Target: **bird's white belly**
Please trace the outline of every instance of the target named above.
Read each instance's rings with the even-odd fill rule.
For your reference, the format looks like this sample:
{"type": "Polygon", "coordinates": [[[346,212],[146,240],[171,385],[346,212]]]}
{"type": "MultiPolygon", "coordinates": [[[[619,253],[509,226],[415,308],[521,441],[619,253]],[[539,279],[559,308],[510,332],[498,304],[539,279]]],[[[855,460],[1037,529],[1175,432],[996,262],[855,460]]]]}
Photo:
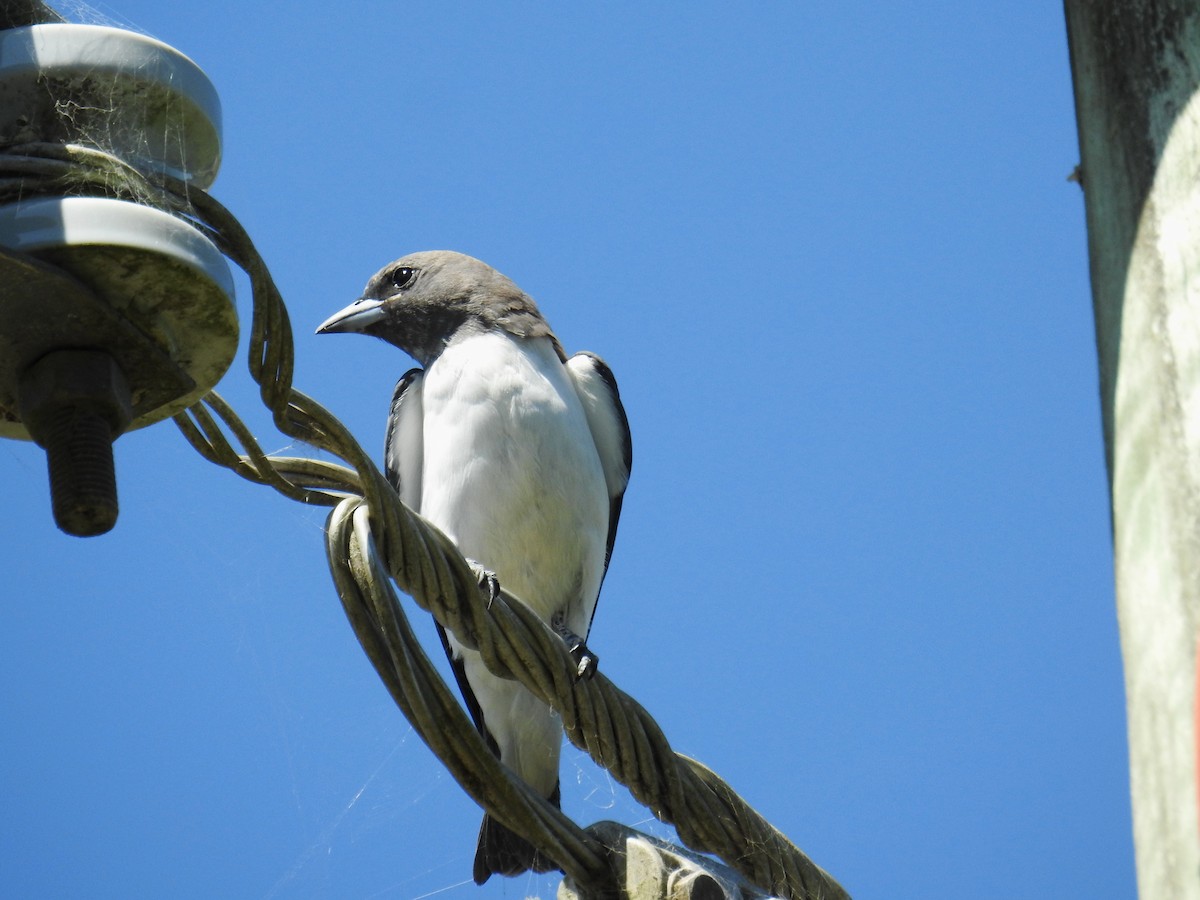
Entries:
{"type": "Polygon", "coordinates": [[[464,554],[495,572],[501,583],[545,619],[561,609],[571,629],[585,635],[603,576],[609,509],[607,490],[597,451],[584,414],[567,372],[546,341],[526,342],[500,334],[476,334],[451,344],[427,371],[424,383],[424,463],[420,512],[450,535],[464,554]]]}

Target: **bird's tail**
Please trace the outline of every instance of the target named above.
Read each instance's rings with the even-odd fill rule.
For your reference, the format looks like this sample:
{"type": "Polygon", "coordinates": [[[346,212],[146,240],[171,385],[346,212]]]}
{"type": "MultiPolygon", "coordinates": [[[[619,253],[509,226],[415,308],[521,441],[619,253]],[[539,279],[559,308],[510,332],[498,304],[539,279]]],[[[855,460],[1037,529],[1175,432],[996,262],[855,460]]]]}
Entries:
{"type": "MultiPolygon", "coordinates": [[[[525,839],[495,819],[485,814],[480,829],[473,871],[475,884],[482,885],[494,874],[516,876],[530,870],[541,872],[560,870],[560,866],[539,851],[525,839]]],[[[559,789],[556,784],[554,794],[548,799],[557,806],[559,801],[559,789]]]]}

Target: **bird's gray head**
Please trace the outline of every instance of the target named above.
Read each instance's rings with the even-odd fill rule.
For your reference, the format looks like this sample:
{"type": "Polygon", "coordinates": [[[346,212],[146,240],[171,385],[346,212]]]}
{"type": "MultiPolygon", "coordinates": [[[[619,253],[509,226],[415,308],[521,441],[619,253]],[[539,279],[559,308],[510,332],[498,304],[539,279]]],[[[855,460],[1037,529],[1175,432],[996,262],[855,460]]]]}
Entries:
{"type": "Polygon", "coordinates": [[[502,330],[521,338],[549,337],[561,358],[565,354],[533,300],[509,279],[481,261],[454,251],[425,251],[407,255],[384,267],[371,278],[360,298],[325,321],[316,333],[356,332],[376,336],[404,350],[424,366],[428,366],[461,329],[502,330]]]}

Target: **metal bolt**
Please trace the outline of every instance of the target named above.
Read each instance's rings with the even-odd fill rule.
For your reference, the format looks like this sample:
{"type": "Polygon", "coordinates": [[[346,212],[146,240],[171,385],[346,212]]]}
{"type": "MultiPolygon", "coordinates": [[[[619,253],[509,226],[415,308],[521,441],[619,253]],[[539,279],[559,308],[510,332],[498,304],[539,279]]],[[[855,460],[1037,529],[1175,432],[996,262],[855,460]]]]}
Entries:
{"type": "Polygon", "coordinates": [[[18,381],[20,416],[30,435],[47,453],[53,513],[57,526],[69,535],[94,536],[110,531],[117,519],[118,508],[112,444],[133,419],[129,385],[113,357],[102,351],[69,349],[50,352],[22,371],[18,381]]]}

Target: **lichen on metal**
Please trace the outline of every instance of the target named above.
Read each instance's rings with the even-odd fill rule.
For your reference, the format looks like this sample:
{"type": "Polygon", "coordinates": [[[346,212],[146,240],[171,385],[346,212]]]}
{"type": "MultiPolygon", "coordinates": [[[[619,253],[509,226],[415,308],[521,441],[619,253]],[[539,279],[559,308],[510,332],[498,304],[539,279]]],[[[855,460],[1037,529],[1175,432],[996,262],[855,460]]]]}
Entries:
{"type": "Polygon", "coordinates": [[[146,36],[112,27],[51,22],[0,31],[0,147],[39,141],[78,143],[109,152],[144,169],[163,171],[207,189],[216,177],[221,155],[221,106],[215,89],[197,65],[175,49],[146,36]]]}
{"type": "Polygon", "coordinates": [[[59,347],[102,348],[121,361],[134,397],[134,429],[168,418],[196,401],[219,381],[237,351],[238,322],[232,301],[233,283],[223,259],[213,245],[190,226],[160,210],[108,198],[49,197],[0,206],[0,437],[29,437],[16,411],[14,387],[18,373],[41,355],[59,347]]]}

